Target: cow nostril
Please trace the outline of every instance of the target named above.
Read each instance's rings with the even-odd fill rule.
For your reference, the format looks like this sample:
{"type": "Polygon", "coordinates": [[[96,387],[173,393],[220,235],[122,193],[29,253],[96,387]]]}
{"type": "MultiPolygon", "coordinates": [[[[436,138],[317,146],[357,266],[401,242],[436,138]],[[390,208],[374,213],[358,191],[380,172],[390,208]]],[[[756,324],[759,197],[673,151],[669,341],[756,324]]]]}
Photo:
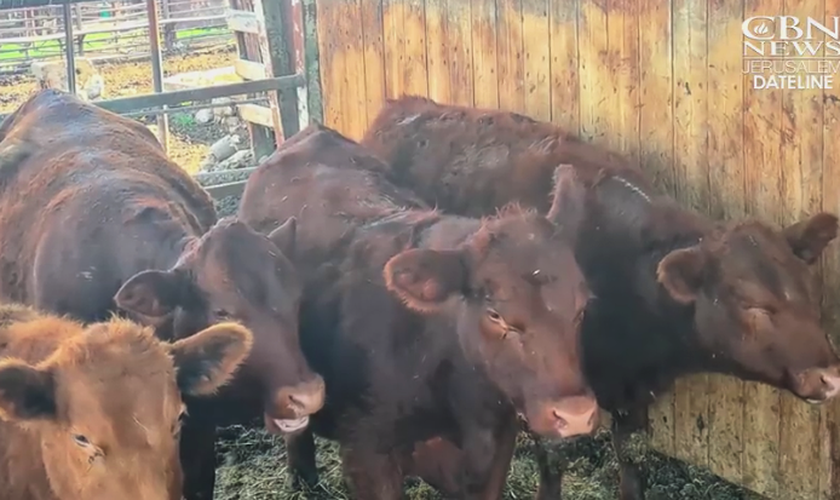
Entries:
{"type": "Polygon", "coordinates": [[[290,405],[297,409],[301,409],[305,407],[305,403],[304,399],[299,395],[293,393],[289,393],[288,397],[290,405]]]}
{"type": "Polygon", "coordinates": [[[555,426],[559,429],[563,429],[568,426],[568,422],[562,415],[559,411],[553,408],[552,413],[555,419],[555,426]]]}

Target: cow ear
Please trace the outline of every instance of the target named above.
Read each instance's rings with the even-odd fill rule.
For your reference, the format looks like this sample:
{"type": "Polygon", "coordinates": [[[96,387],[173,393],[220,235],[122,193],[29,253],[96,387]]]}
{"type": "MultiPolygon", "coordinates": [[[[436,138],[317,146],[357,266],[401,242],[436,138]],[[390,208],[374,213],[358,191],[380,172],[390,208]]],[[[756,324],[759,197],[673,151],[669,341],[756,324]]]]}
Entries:
{"type": "Polygon", "coordinates": [[[171,271],[147,270],[135,275],[125,282],[115,295],[114,300],[118,307],[129,312],[152,318],[159,318],[171,312],[179,303],[182,277],[171,271]]]}
{"type": "Polygon", "coordinates": [[[13,421],[29,421],[39,419],[50,419],[56,415],[55,386],[53,375],[49,369],[39,369],[18,360],[8,360],[0,364],[0,420],[13,421]]]}
{"type": "Polygon", "coordinates": [[[690,248],[675,250],[666,255],[659,263],[657,270],[657,280],[668,292],[673,299],[682,304],[688,304],[695,301],[703,284],[707,262],[707,256],[699,247],[695,246],[690,248]]]}
{"type": "Polygon", "coordinates": [[[238,323],[224,322],[212,326],[200,332],[171,344],[170,349],[177,371],[177,383],[182,394],[190,396],[202,396],[211,395],[231,379],[240,365],[250,353],[253,341],[252,332],[238,323]]]}
{"type": "Polygon", "coordinates": [[[295,217],[289,217],[284,223],[272,231],[268,237],[272,242],[288,259],[293,261],[295,257],[297,221],[295,217]]]}
{"type": "Polygon", "coordinates": [[[387,288],[398,297],[409,307],[420,312],[431,312],[439,308],[449,297],[466,289],[469,279],[465,256],[461,250],[444,250],[412,249],[400,253],[391,258],[384,266],[383,274],[387,288]]]}
{"type": "Polygon", "coordinates": [[[586,188],[577,178],[573,165],[564,164],[556,167],[553,178],[552,203],[546,217],[557,226],[561,228],[562,232],[574,239],[585,216],[585,202],[586,188]]]}
{"type": "Polygon", "coordinates": [[[814,264],[829,243],[836,238],[838,230],[838,218],[833,214],[821,212],[805,220],[792,224],[784,229],[783,233],[794,254],[809,264],[814,264]]]}

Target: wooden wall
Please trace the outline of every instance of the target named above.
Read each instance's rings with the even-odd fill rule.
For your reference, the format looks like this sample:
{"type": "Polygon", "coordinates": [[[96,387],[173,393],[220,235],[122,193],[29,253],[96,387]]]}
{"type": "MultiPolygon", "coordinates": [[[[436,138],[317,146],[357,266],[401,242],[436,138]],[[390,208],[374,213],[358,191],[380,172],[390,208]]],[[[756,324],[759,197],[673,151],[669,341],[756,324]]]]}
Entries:
{"type": "MultiPolygon", "coordinates": [[[[405,93],[425,95],[442,102],[512,110],[558,124],[590,140],[625,152],[648,171],[657,185],[687,205],[717,218],[759,217],[784,225],[821,209],[840,212],[840,106],[836,90],[753,90],[742,72],[742,19],[755,15],[798,15],[819,19],[840,14],[839,0],[316,0],[324,122],[359,140],[385,99],[405,93]]],[[[658,450],[697,465],[773,498],[788,500],[840,498],[840,405],[812,407],[770,388],[710,375],[680,381],[674,394],[660,400],[652,413],[652,440],[658,450]]],[[[837,338],[840,289],[840,250],[835,242],[821,263],[826,323],[837,338]]]]}

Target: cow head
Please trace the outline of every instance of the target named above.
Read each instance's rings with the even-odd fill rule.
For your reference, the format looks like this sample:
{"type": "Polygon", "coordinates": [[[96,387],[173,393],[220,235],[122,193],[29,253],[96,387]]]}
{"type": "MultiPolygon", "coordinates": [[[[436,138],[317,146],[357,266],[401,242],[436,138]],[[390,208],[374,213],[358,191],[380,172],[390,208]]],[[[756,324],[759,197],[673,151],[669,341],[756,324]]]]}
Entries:
{"type": "Polygon", "coordinates": [[[827,245],[837,234],[837,217],[827,213],[819,213],[779,231],[755,221],[727,225],[692,247],[671,251],[658,264],[658,280],[673,300],[694,307],[694,322],[700,338],[715,364],[723,371],[783,388],[810,402],[822,402],[840,394],[840,363],[820,324],[819,295],[815,279],[808,267],[816,262],[827,245]]]}
{"type": "Polygon", "coordinates": [[[111,500],[119,498],[141,498],[153,500],[180,500],[182,492],[182,475],[179,454],[180,423],[184,410],[182,395],[199,396],[211,394],[230,378],[251,347],[251,333],[236,323],[220,324],[172,344],[162,342],[155,337],[152,329],[126,320],[115,320],[91,325],[84,330],[77,324],[64,319],[44,318],[31,323],[19,323],[20,328],[38,328],[51,336],[61,331],[63,337],[54,353],[35,366],[14,358],[0,362],[0,419],[33,436],[32,442],[39,447],[44,471],[55,497],[67,500],[111,500]]]}
{"type": "Polygon", "coordinates": [[[477,232],[458,249],[440,250],[426,248],[403,251],[389,260],[383,270],[387,287],[409,307],[422,313],[433,313],[453,307],[460,341],[468,358],[482,369],[527,420],[532,430],[547,437],[562,437],[591,433],[598,425],[598,406],[582,374],[579,341],[581,323],[590,292],[573,255],[573,239],[583,212],[583,194],[573,181],[571,167],[565,166],[558,169],[552,209],[548,217],[513,206],[503,209],[497,216],[485,219],[477,232]]]}
{"type": "Polygon", "coordinates": [[[300,348],[298,329],[298,311],[302,293],[302,287],[290,258],[295,254],[296,219],[290,219],[266,237],[235,218],[226,218],[221,220],[203,236],[190,244],[174,267],[168,270],[150,270],[139,273],[125,283],[115,297],[117,305],[127,311],[158,322],[171,321],[175,338],[183,338],[208,325],[233,319],[247,326],[254,334],[254,349],[243,367],[241,376],[249,381],[247,387],[261,391],[266,427],[273,432],[294,432],[306,426],[310,415],[320,410],[324,401],[324,382],[320,376],[312,372],[300,348]]]}

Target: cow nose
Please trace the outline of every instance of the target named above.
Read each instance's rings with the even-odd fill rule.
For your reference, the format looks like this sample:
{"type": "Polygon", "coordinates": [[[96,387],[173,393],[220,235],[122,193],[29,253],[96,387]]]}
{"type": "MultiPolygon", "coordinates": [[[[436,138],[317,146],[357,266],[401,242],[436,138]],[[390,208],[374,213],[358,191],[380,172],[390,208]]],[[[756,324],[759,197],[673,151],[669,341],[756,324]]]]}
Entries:
{"type": "Polygon", "coordinates": [[[596,429],[599,422],[599,414],[598,405],[593,397],[577,396],[562,399],[558,401],[552,406],[548,410],[553,419],[554,427],[559,435],[564,438],[579,435],[590,434],[596,429]]]}
{"type": "Polygon", "coordinates": [[[824,401],[836,397],[840,392],[840,376],[837,374],[829,370],[820,370],[820,380],[823,386],[824,401]]]}
{"type": "Polygon", "coordinates": [[[325,387],[323,379],[317,375],[313,380],[300,384],[296,386],[283,388],[280,395],[280,400],[299,418],[313,414],[317,412],[323,407],[325,396],[325,387]]]}

